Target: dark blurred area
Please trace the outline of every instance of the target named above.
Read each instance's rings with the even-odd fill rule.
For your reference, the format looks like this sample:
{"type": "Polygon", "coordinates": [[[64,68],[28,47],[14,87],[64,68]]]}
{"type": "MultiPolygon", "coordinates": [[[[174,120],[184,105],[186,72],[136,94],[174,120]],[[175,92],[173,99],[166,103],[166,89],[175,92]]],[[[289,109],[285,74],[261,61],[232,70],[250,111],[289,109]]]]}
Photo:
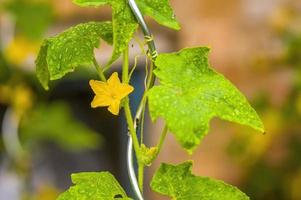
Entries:
{"type": "MultiPolygon", "coordinates": [[[[238,187],[253,199],[260,200],[301,200],[301,0],[229,0],[225,2],[217,0],[170,0],[182,26],[181,31],[176,32],[160,26],[151,20],[147,21],[154,35],[159,52],[172,52],[190,46],[211,46],[210,60],[212,67],[227,77],[246,95],[264,122],[267,132],[263,135],[248,128],[215,119],[211,124],[211,131],[191,157],[177,144],[173,136],[169,134],[160,155],[152,167],[147,168],[147,183],[161,162],[178,163],[188,160],[194,160],[193,174],[221,179],[238,187]]],[[[0,148],[0,199],[9,200],[29,199],[34,200],[51,200],[71,185],[70,174],[83,171],[109,171],[114,174],[131,196],[126,170],[126,151],[127,129],[122,115],[118,117],[112,116],[105,108],[92,109],[90,105],[93,95],[88,83],[90,79],[96,79],[97,75],[93,68],[85,66],[81,67],[61,80],[52,82],[49,91],[44,91],[35,76],[35,57],[44,38],[55,35],[69,27],[82,22],[111,19],[110,7],[98,8],[80,8],[73,4],[71,0],[0,0],[0,148]]],[[[138,70],[134,73],[132,84],[135,88],[135,93],[131,97],[134,109],[142,93],[144,77],[143,58],[138,63],[138,70]]],[[[154,145],[158,140],[161,123],[154,124],[148,123],[146,127],[145,144],[154,145]]],[[[104,45],[96,53],[97,60],[104,62],[109,59],[111,47],[104,45]]],[[[138,45],[133,40],[130,51],[131,60],[140,53],[138,45]]],[[[150,191],[146,184],[147,199],[167,199],[150,191]]],[[[112,71],[118,71],[120,64],[119,60],[113,67],[112,71]]]]}

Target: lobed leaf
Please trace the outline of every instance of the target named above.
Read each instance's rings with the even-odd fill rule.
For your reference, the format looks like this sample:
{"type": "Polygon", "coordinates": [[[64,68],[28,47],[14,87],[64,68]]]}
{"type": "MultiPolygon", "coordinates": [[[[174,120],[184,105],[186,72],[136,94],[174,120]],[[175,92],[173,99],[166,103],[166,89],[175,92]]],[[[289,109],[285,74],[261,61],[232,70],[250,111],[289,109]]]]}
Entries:
{"type": "Polygon", "coordinates": [[[75,185],[70,187],[67,191],[61,194],[57,199],[58,200],[97,200],[112,200],[116,199],[121,200],[131,200],[127,196],[125,192],[116,180],[113,175],[108,172],[81,172],[83,173],[71,174],[72,181],[75,185]]]}
{"type": "MultiPolygon", "coordinates": [[[[128,0],[73,0],[74,3],[80,6],[86,7],[89,6],[96,6],[111,5],[113,12],[112,16],[113,28],[113,44],[114,48],[113,53],[111,59],[107,65],[111,65],[121,54],[128,46],[129,41],[131,40],[138,26],[135,18],[128,4],[128,0]]],[[[178,22],[176,20],[171,7],[168,0],[137,0],[137,3],[141,10],[143,14],[148,15],[154,18],[157,22],[170,28],[176,29],[176,30],[180,29],[178,22]]]]}
{"type": "Polygon", "coordinates": [[[170,5],[169,0],[137,0],[138,7],[140,8],[141,12],[145,15],[151,16],[153,18],[160,24],[173,29],[178,30],[180,29],[180,26],[178,22],[175,17],[175,15],[170,5]]]}
{"type": "Polygon", "coordinates": [[[45,40],[42,45],[40,51],[36,60],[36,68],[37,76],[40,81],[46,90],[48,86],[49,79],[54,80],[62,78],[66,74],[73,71],[75,67],[80,65],[91,64],[94,59],[94,48],[98,48],[101,38],[107,42],[111,44],[112,42],[112,22],[90,22],[88,23],[80,24],[67,30],[64,32],[54,37],[45,40]]]}
{"type": "Polygon", "coordinates": [[[154,121],[159,117],[163,117],[168,125],[169,130],[173,133],[180,144],[190,153],[199,144],[203,137],[207,134],[210,120],[215,117],[249,126],[255,129],[264,132],[264,127],[255,110],[251,107],[246,99],[234,85],[223,76],[209,67],[208,60],[208,55],[209,49],[205,47],[198,47],[183,50],[177,53],[165,54],[159,55],[155,63],[157,68],[154,73],[160,80],[160,85],[152,88],[148,93],[150,114],[154,121]]]}
{"type": "Polygon", "coordinates": [[[153,177],[151,183],[151,188],[155,191],[159,193],[170,197],[174,200],[249,200],[249,197],[235,187],[227,184],[222,181],[213,179],[206,177],[200,177],[196,176],[191,173],[192,162],[187,162],[175,166],[167,164],[162,164],[153,177]]]}

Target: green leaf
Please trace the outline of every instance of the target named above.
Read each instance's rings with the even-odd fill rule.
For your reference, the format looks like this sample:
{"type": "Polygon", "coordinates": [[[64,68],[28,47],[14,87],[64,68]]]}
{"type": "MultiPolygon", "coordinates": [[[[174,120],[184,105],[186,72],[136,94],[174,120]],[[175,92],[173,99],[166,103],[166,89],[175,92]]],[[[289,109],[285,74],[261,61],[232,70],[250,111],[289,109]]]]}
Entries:
{"type": "Polygon", "coordinates": [[[160,79],[161,85],[154,87],[148,92],[150,113],[153,120],[155,120],[159,117],[164,117],[169,129],[184,148],[190,153],[199,144],[203,137],[207,134],[210,120],[215,117],[249,126],[255,129],[264,132],[264,127],[255,110],[251,107],[246,99],[233,84],[220,74],[209,67],[208,60],[208,55],[209,49],[205,47],[198,47],[183,50],[177,53],[166,54],[162,54],[157,58],[156,63],[157,68],[154,73],[160,79]]]}
{"type": "Polygon", "coordinates": [[[27,115],[22,122],[21,129],[22,142],[29,148],[31,148],[44,142],[52,142],[58,145],[62,148],[70,151],[74,151],[90,149],[99,147],[101,143],[102,139],[100,135],[83,124],[75,119],[74,118],[71,111],[67,105],[63,103],[59,102],[54,103],[45,105],[43,104],[36,107],[33,112],[27,115]]]}
{"type": "Polygon", "coordinates": [[[116,180],[113,175],[108,172],[98,172],[100,173],[92,172],[83,172],[76,174],[71,174],[72,182],[76,185],[71,187],[65,192],[58,197],[57,200],[112,200],[116,199],[117,200],[131,200],[127,196],[125,192],[116,180]]]}
{"type": "Polygon", "coordinates": [[[73,71],[75,67],[80,65],[91,64],[94,59],[94,48],[98,48],[101,38],[107,42],[111,44],[112,42],[112,22],[90,22],[75,26],[56,36],[45,40],[41,48],[38,56],[36,62],[37,70],[37,76],[45,89],[47,89],[49,80],[54,80],[62,78],[66,74],[73,71]]]}
{"type": "Polygon", "coordinates": [[[47,90],[49,89],[49,85],[48,87],[50,77],[48,69],[47,60],[47,54],[48,44],[48,40],[45,40],[41,46],[40,49],[39,53],[35,62],[36,62],[36,74],[41,83],[43,87],[47,90]]]}
{"type": "MultiPolygon", "coordinates": [[[[113,35],[114,40],[113,44],[114,48],[113,53],[111,59],[107,65],[111,65],[121,54],[128,46],[129,41],[131,40],[138,26],[135,18],[128,4],[128,0],[72,0],[75,4],[86,7],[89,6],[96,6],[111,5],[113,12],[112,16],[113,26],[113,35]]],[[[178,23],[175,18],[172,10],[169,4],[169,0],[138,0],[137,2],[143,14],[148,15],[152,17],[159,23],[166,26],[177,30],[180,28],[178,23]]]]}
{"type": "Polygon", "coordinates": [[[112,56],[110,60],[107,65],[107,66],[111,65],[114,61],[118,59],[123,51],[128,47],[129,42],[132,38],[138,26],[134,17],[127,3],[127,0],[73,0],[74,3],[80,6],[86,7],[87,6],[98,6],[109,5],[112,7],[113,15],[112,13],[113,33],[113,51],[112,56]]]}
{"type": "Polygon", "coordinates": [[[180,26],[175,17],[175,15],[170,5],[169,0],[137,0],[138,7],[140,8],[141,12],[145,15],[151,16],[153,18],[160,24],[173,29],[178,30],[180,29],[180,26]]]}
{"type": "Polygon", "coordinates": [[[245,194],[235,187],[227,184],[222,181],[213,179],[206,177],[200,177],[196,176],[191,173],[192,162],[185,162],[185,163],[175,166],[167,164],[162,164],[152,179],[151,184],[151,188],[158,193],[172,197],[173,200],[250,200],[245,194]]]}

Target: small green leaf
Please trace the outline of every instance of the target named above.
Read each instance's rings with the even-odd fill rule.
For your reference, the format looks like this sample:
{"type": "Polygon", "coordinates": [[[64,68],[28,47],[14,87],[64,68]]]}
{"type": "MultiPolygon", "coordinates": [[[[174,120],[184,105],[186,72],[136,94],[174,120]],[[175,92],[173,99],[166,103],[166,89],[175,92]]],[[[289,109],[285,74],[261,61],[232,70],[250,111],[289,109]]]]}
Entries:
{"type": "Polygon", "coordinates": [[[227,184],[222,181],[213,179],[206,177],[200,177],[196,176],[191,173],[192,162],[185,162],[185,163],[175,166],[167,164],[162,164],[153,177],[151,183],[151,188],[155,191],[159,193],[170,197],[174,200],[249,200],[249,197],[235,187],[227,184]]]}
{"type": "Polygon", "coordinates": [[[210,120],[215,117],[249,126],[255,129],[264,132],[264,127],[255,110],[251,107],[246,99],[233,84],[220,74],[209,67],[208,60],[208,55],[209,49],[205,47],[199,47],[197,48],[185,49],[177,53],[165,54],[159,55],[156,61],[156,66],[155,75],[160,79],[161,85],[154,87],[148,92],[150,113],[153,120],[162,117],[166,120],[169,130],[174,134],[176,138],[189,153],[199,144],[203,137],[207,134],[210,120]]]}
{"type": "MultiPolygon", "coordinates": [[[[112,16],[114,41],[113,44],[114,48],[113,53],[111,59],[107,65],[111,65],[121,54],[127,47],[129,42],[132,38],[138,26],[135,18],[128,4],[128,0],[73,0],[74,3],[80,6],[86,7],[89,6],[96,6],[111,5],[113,12],[112,16]]],[[[143,14],[148,15],[152,17],[159,23],[166,26],[177,30],[180,29],[179,25],[175,18],[172,10],[169,4],[169,0],[137,0],[138,5],[140,8],[143,14]]]]}
{"type": "Polygon", "coordinates": [[[141,11],[144,15],[148,15],[152,17],[160,24],[173,29],[178,30],[180,29],[180,26],[175,17],[175,15],[170,5],[169,0],[137,0],[137,3],[141,11]]]}
{"type": "Polygon", "coordinates": [[[148,166],[150,166],[156,157],[158,153],[158,148],[156,147],[152,147],[150,148],[146,147],[143,143],[140,148],[140,152],[139,163],[140,161],[143,165],[148,166]]]}
{"type": "Polygon", "coordinates": [[[36,62],[36,74],[42,85],[47,91],[49,88],[48,84],[49,82],[50,77],[48,69],[47,60],[47,54],[48,44],[48,40],[45,40],[41,46],[40,49],[39,53],[35,62],[36,62]]]}
{"type": "Polygon", "coordinates": [[[57,199],[58,200],[112,200],[116,199],[117,200],[131,200],[127,196],[125,192],[116,180],[113,175],[108,172],[84,172],[80,173],[71,175],[72,181],[75,185],[70,187],[67,191],[61,194],[57,199]]]}
{"type": "Polygon", "coordinates": [[[45,40],[40,50],[38,57],[36,61],[37,70],[37,76],[44,87],[47,89],[49,80],[54,80],[62,78],[66,74],[73,71],[75,67],[80,65],[91,64],[94,59],[94,48],[98,48],[101,38],[107,42],[111,44],[112,42],[112,22],[88,22],[90,23],[81,24],[71,28],[60,34],[54,37],[45,40]]]}

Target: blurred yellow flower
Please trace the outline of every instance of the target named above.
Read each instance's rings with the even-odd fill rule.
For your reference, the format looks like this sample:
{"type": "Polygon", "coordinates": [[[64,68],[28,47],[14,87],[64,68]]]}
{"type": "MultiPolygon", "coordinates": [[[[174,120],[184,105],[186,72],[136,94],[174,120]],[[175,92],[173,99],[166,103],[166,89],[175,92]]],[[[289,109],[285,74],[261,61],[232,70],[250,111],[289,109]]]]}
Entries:
{"type": "Polygon", "coordinates": [[[14,93],[12,97],[12,105],[15,110],[16,113],[20,115],[21,115],[31,108],[33,105],[33,94],[30,88],[27,87],[23,85],[19,85],[14,89],[14,93]]]}
{"type": "Polygon", "coordinates": [[[272,14],[271,20],[271,24],[274,29],[281,32],[287,29],[288,27],[292,22],[294,18],[296,18],[294,11],[288,7],[281,7],[272,14]]]}
{"type": "Polygon", "coordinates": [[[5,85],[0,85],[0,103],[7,104],[9,103],[10,98],[11,88],[9,86],[5,85]]]}
{"type": "Polygon", "coordinates": [[[34,95],[31,89],[26,85],[21,84],[17,84],[15,85],[0,85],[0,103],[2,103],[11,106],[18,115],[18,116],[22,116],[25,112],[32,108],[34,99],[34,95]]]}
{"type": "Polygon", "coordinates": [[[45,184],[45,185],[40,186],[40,188],[38,188],[38,190],[36,194],[30,199],[34,200],[52,200],[56,199],[59,195],[59,190],[53,186],[45,184]]]}
{"type": "Polygon", "coordinates": [[[91,104],[92,109],[93,108],[100,107],[104,107],[108,106],[108,110],[113,114],[118,116],[120,108],[120,103],[122,99],[130,94],[134,89],[133,87],[128,84],[124,83],[121,83],[117,72],[114,72],[109,79],[105,82],[93,80],[90,80],[89,84],[94,92],[95,96],[91,104]]]}
{"type": "Polygon", "coordinates": [[[5,55],[8,61],[13,64],[18,65],[22,64],[30,55],[34,55],[36,54],[38,50],[39,44],[36,42],[31,41],[23,37],[19,36],[18,36],[12,40],[7,47],[5,51],[5,55]]]}

